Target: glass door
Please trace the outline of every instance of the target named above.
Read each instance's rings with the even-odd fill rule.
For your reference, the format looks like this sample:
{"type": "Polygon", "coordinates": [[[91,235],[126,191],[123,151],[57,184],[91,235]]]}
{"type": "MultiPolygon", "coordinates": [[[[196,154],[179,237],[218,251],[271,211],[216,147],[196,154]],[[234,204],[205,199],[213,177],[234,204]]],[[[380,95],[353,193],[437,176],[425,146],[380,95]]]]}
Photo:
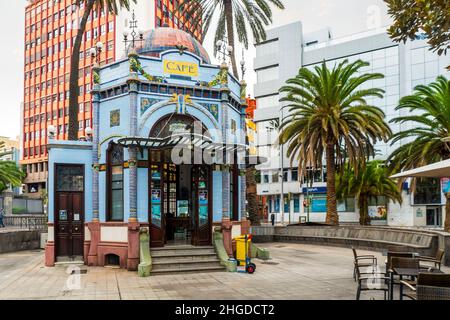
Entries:
{"type": "Polygon", "coordinates": [[[205,166],[194,166],[192,174],[194,187],[193,189],[194,193],[194,216],[195,214],[194,223],[195,227],[194,231],[194,235],[192,240],[194,245],[201,246],[206,246],[211,244],[211,231],[212,226],[211,211],[212,205],[211,200],[212,198],[210,186],[210,180],[211,176],[209,167],[205,166]]]}
{"type": "Polygon", "coordinates": [[[149,197],[150,201],[149,205],[150,217],[150,245],[153,247],[160,247],[164,246],[165,240],[165,226],[164,215],[163,215],[165,206],[164,201],[164,180],[163,169],[161,161],[161,151],[149,151],[150,155],[149,172],[149,197]]]}

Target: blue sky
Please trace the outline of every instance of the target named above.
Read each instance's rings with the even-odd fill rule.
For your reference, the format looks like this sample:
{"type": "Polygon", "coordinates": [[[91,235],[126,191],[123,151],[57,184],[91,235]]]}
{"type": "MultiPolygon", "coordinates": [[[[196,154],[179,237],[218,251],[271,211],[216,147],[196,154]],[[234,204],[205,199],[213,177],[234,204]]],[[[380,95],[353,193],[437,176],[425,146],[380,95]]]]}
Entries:
{"type": "MultiPolygon", "coordinates": [[[[274,10],[273,27],[301,20],[305,33],[327,27],[331,28],[334,37],[340,37],[374,28],[388,25],[390,20],[387,15],[387,9],[382,0],[284,0],[286,11],[274,10]]],[[[2,50],[0,54],[0,90],[1,97],[0,136],[16,137],[20,132],[20,111],[23,98],[23,72],[24,10],[27,0],[0,0],[0,30],[2,30],[2,50]]],[[[248,73],[245,80],[250,84],[250,90],[256,78],[253,72],[251,72],[252,66],[251,61],[254,56],[254,50],[252,47],[246,54],[248,73]]],[[[211,52],[212,41],[210,36],[205,42],[206,49],[211,52]]],[[[236,51],[241,52],[241,48],[237,47],[236,51]]]]}

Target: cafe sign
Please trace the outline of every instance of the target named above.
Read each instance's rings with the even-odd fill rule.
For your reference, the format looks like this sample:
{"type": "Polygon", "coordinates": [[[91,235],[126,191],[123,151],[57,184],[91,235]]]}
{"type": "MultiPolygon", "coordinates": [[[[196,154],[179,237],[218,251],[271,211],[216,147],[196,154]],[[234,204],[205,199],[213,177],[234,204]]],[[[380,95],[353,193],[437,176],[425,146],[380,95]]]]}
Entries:
{"type": "Polygon", "coordinates": [[[178,61],[170,60],[164,60],[164,73],[168,74],[172,74],[185,76],[192,77],[198,77],[199,73],[199,69],[198,64],[194,63],[178,61]]]}

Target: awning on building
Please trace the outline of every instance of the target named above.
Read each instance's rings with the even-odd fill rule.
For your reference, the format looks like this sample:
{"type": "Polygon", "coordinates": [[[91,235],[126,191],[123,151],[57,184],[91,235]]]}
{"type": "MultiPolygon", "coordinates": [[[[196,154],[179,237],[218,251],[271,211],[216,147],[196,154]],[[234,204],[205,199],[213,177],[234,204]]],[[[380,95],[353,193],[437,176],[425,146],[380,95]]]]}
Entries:
{"type": "Polygon", "coordinates": [[[450,159],[435,163],[425,166],[410,170],[391,176],[391,178],[396,178],[419,177],[426,177],[435,178],[450,177],[450,159]]]}
{"type": "Polygon", "coordinates": [[[118,140],[118,144],[126,148],[138,148],[141,152],[145,149],[168,149],[176,147],[190,149],[197,148],[206,151],[215,152],[216,154],[220,152],[226,153],[241,152],[247,152],[249,146],[244,144],[230,143],[226,144],[213,142],[212,139],[207,136],[193,133],[180,133],[178,134],[172,134],[171,136],[163,138],[155,137],[125,137],[118,140]]]}

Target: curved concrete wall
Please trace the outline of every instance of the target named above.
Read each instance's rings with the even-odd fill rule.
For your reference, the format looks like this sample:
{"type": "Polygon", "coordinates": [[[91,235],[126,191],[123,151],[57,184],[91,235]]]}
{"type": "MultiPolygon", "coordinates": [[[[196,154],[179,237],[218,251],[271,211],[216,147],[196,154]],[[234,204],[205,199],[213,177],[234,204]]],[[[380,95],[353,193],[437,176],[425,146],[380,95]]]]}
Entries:
{"type": "Polygon", "coordinates": [[[407,230],[378,227],[342,226],[294,226],[282,227],[262,226],[260,227],[252,227],[253,238],[255,242],[267,242],[271,241],[288,242],[294,242],[325,245],[350,247],[353,246],[358,248],[379,251],[385,250],[390,246],[404,246],[410,248],[412,252],[417,252],[423,255],[434,255],[439,246],[439,235],[429,232],[424,232],[412,230],[407,230]]]}
{"type": "Polygon", "coordinates": [[[0,232],[0,253],[13,252],[23,250],[32,250],[40,248],[40,234],[43,232],[38,230],[29,231],[23,230],[24,231],[19,231],[15,231],[5,232],[0,232]]]}

